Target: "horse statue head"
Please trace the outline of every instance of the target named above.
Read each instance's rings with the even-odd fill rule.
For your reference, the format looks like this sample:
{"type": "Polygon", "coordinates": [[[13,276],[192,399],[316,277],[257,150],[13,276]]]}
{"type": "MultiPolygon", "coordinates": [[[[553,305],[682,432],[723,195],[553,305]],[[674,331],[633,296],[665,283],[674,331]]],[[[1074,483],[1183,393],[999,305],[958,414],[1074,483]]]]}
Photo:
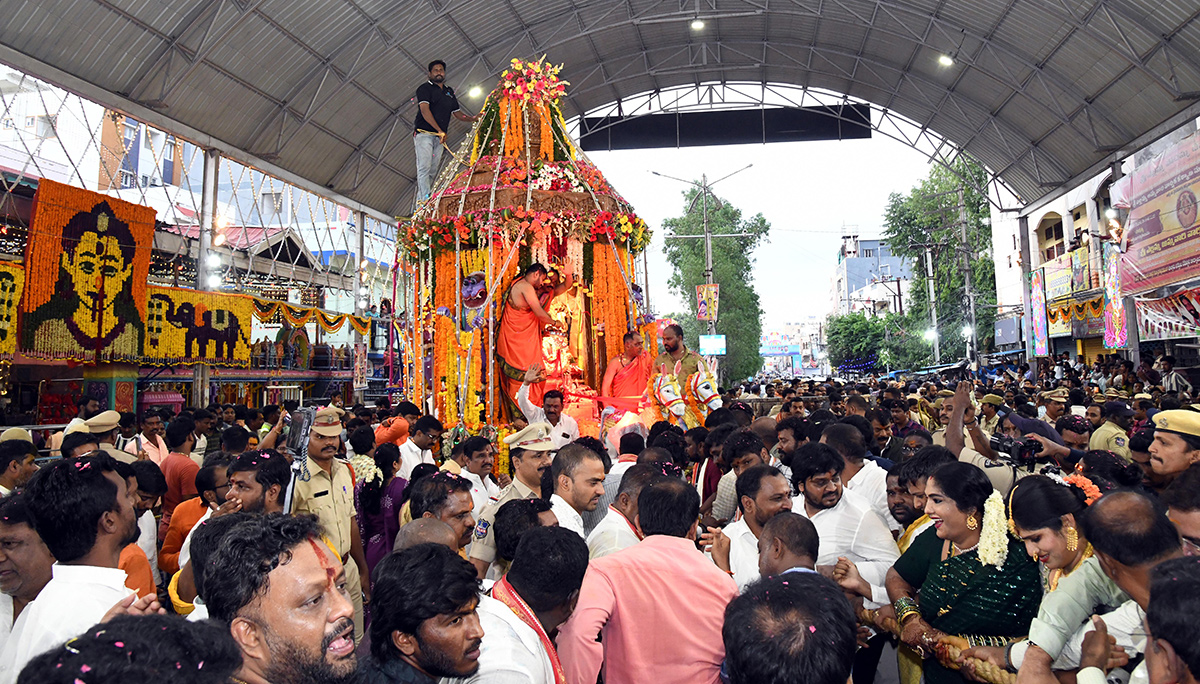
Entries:
{"type": "Polygon", "coordinates": [[[697,371],[690,376],[686,383],[688,392],[697,405],[702,406],[709,412],[714,411],[722,407],[722,399],[717,390],[717,385],[711,364],[705,362],[698,365],[697,371]]]}
{"type": "MultiPolygon", "coordinates": [[[[675,374],[667,372],[665,364],[651,382],[651,393],[654,399],[662,409],[665,417],[669,414],[678,419],[682,418],[686,411],[687,407],[675,374]]],[[[675,370],[677,374],[681,365],[677,363],[675,370]]]]}

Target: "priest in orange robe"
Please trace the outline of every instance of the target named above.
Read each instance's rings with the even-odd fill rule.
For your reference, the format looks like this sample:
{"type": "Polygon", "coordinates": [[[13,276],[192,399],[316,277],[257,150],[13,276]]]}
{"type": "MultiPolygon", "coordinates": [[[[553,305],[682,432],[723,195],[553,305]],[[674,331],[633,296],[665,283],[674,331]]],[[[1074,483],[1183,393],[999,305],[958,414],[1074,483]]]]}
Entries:
{"type": "Polygon", "coordinates": [[[629,331],[623,336],[624,353],[610,360],[603,380],[601,392],[602,396],[626,399],[630,401],[612,404],[614,408],[636,412],[640,409],[633,402],[639,401],[646,395],[648,382],[653,368],[654,354],[644,350],[643,336],[638,331],[629,331]]]}
{"type": "MultiPolygon", "coordinates": [[[[553,319],[546,313],[545,308],[553,297],[563,293],[572,285],[572,277],[567,275],[549,291],[549,297],[543,302],[539,295],[539,290],[547,280],[548,269],[540,263],[533,263],[528,266],[506,295],[498,333],[496,353],[501,373],[501,387],[513,416],[517,413],[516,395],[522,385],[526,372],[531,365],[542,362],[542,331],[545,326],[553,323],[553,319]]],[[[544,383],[533,383],[530,388],[529,401],[535,405],[541,406],[544,383]]]]}

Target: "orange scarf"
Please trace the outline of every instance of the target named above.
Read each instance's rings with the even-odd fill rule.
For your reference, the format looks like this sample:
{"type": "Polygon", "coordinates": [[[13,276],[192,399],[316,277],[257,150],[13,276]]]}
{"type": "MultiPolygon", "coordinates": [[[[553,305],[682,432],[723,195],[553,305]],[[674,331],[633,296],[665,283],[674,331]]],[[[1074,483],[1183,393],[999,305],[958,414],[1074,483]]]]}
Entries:
{"type": "Polygon", "coordinates": [[[492,587],[491,596],[505,605],[524,623],[535,631],[539,638],[549,657],[554,674],[556,684],[566,684],[567,679],[554,645],[548,636],[534,613],[516,592],[506,578],[501,578],[492,587]]]}

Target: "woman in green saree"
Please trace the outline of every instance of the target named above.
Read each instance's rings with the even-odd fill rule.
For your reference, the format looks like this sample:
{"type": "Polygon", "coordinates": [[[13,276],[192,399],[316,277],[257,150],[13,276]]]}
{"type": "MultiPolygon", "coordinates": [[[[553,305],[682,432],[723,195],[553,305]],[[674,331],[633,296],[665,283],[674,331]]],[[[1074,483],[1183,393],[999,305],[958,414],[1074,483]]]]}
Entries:
{"type": "Polygon", "coordinates": [[[925,657],[924,674],[926,684],[961,684],[965,677],[930,658],[939,639],[945,635],[964,637],[971,645],[1002,645],[1027,634],[1030,623],[1035,616],[1042,595],[1038,568],[1017,540],[1009,538],[1003,499],[980,468],[968,463],[957,462],[942,466],[927,480],[925,513],[934,521],[934,526],[918,536],[887,574],[886,586],[901,627],[901,639],[925,657]]]}

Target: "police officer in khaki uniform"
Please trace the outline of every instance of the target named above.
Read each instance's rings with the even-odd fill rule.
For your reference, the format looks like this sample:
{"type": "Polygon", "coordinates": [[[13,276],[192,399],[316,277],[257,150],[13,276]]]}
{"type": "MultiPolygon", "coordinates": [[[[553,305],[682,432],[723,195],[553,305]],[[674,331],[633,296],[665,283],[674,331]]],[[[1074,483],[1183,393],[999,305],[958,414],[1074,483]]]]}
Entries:
{"type": "Polygon", "coordinates": [[[1052,426],[1054,426],[1059,418],[1066,412],[1066,407],[1069,400],[1069,391],[1065,388],[1058,388],[1053,390],[1041,393],[1041,398],[1046,410],[1043,420],[1052,426]]]}
{"type": "Polygon", "coordinates": [[[1117,454],[1128,461],[1132,461],[1132,455],[1128,445],[1128,430],[1132,424],[1134,412],[1129,406],[1122,401],[1109,401],[1104,405],[1105,422],[1091,434],[1088,446],[1089,450],[1107,450],[1117,454]]]}
{"type": "Polygon", "coordinates": [[[118,461],[126,463],[133,463],[137,458],[128,453],[116,449],[115,444],[120,418],[120,413],[112,410],[107,410],[85,421],[88,430],[97,441],[100,449],[118,461]]]}
{"type": "Polygon", "coordinates": [[[336,553],[340,556],[346,572],[347,591],[353,603],[356,641],[363,637],[363,606],[370,598],[369,584],[361,579],[367,575],[365,557],[356,520],[356,510],[354,502],[354,480],[349,467],[337,459],[341,437],[343,411],[333,406],[328,406],[316,412],[310,432],[306,460],[302,473],[295,482],[292,513],[297,514],[312,514],[318,517],[327,540],[336,553]],[[303,474],[305,470],[308,476],[306,480],[303,474]]]}
{"type": "Polygon", "coordinates": [[[505,438],[505,442],[510,446],[510,459],[513,477],[512,483],[500,492],[498,497],[483,508],[475,529],[469,555],[470,560],[475,566],[480,578],[484,578],[490,566],[497,556],[495,538],[492,527],[498,507],[512,500],[537,498],[541,496],[541,483],[542,473],[550,468],[554,447],[549,435],[552,428],[548,423],[535,423],[518,432],[505,438]]]}

